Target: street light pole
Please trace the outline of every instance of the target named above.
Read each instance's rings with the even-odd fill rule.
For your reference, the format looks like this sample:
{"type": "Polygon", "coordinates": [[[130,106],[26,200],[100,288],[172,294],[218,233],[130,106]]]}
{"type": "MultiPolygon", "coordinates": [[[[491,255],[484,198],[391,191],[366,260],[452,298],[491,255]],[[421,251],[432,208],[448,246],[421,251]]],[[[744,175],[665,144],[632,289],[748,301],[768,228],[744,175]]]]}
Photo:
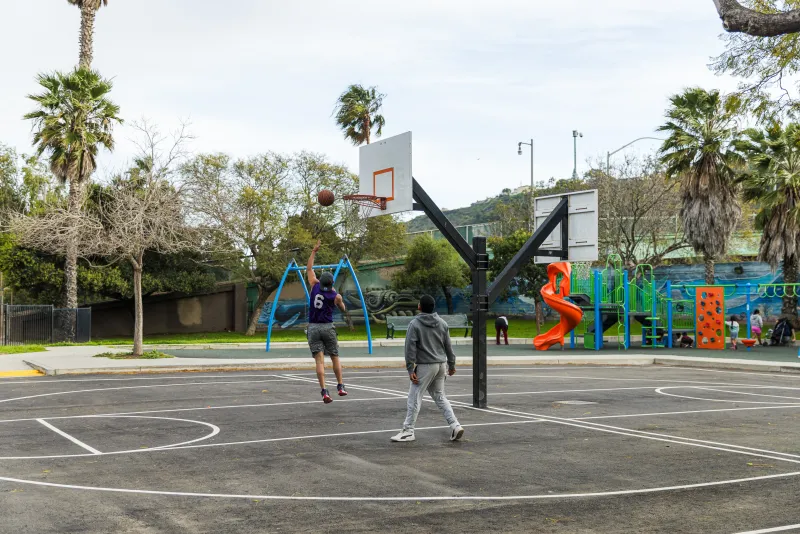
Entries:
{"type": "Polygon", "coordinates": [[[573,130],[572,135],[573,135],[574,149],[574,166],[572,178],[574,179],[578,179],[577,168],[577,137],[583,137],[582,133],[576,130],[573,130]]]}
{"type": "Polygon", "coordinates": [[[665,141],[661,138],[649,137],[640,137],[628,143],[616,150],[612,152],[607,152],[607,176],[610,176],[610,157],[637,142],[643,140],[652,140],[665,141]]]}
{"type": "Polygon", "coordinates": [[[522,145],[526,145],[530,147],[531,158],[530,173],[530,179],[531,181],[529,193],[529,214],[528,227],[529,231],[533,231],[534,221],[534,197],[535,193],[534,170],[534,140],[531,138],[530,143],[520,142],[518,144],[518,155],[522,155],[522,145]]]}

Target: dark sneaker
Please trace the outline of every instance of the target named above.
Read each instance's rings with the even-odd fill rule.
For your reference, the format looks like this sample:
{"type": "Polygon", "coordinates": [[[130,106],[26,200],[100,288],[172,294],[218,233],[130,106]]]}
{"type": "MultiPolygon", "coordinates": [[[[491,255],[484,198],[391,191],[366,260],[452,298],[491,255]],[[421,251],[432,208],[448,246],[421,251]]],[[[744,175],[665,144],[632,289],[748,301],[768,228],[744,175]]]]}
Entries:
{"type": "Polygon", "coordinates": [[[338,384],[337,387],[338,395],[341,396],[346,396],[349,394],[348,393],[345,389],[343,384],[338,384]]]}
{"type": "Polygon", "coordinates": [[[322,399],[325,404],[331,403],[333,400],[330,396],[327,390],[328,389],[326,389],[322,391],[322,399]]]}

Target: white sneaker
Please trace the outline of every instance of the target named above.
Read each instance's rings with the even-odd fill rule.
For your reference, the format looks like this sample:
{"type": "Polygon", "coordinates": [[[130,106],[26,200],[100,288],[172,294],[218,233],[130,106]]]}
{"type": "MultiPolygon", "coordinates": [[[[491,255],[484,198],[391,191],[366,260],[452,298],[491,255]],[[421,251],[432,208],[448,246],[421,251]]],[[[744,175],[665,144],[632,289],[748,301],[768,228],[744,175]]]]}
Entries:
{"type": "Polygon", "coordinates": [[[464,429],[457,423],[453,423],[455,424],[450,425],[450,441],[456,441],[461,439],[464,433],[464,429]]]}
{"type": "Polygon", "coordinates": [[[390,440],[393,442],[410,442],[415,441],[415,435],[414,431],[410,430],[402,430],[401,432],[391,437],[390,440]]]}

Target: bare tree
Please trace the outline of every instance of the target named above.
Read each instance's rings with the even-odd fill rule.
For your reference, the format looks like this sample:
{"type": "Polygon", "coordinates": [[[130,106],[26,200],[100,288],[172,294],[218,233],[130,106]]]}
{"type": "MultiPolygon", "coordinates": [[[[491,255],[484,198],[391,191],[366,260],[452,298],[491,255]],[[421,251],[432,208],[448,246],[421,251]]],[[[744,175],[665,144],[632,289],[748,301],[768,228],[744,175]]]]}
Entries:
{"type": "Polygon", "coordinates": [[[670,253],[689,247],[684,237],[683,228],[678,215],[680,207],[679,184],[667,180],[657,162],[652,157],[640,158],[628,157],[623,163],[611,169],[611,175],[606,174],[605,169],[592,171],[593,181],[598,190],[601,209],[599,220],[599,238],[602,250],[619,255],[627,269],[631,269],[642,263],[657,265],[670,253]]]}
{"type": "Polygon", "coordinates": [[[113,262],[124,261],[131,265],[133,272],[134,306],[135,313],[133,355],[141,356],[143,351],[142,275],[145,251],[153,251],[166,254],[198,249],[197,234],[187,226],[181,189],[173,185],[168,179],[183,154],[183,146],[190,137],[186,132],[186,125],[182,125],[172,136],[172,145],[167,151],[160,150],[168,138],[161,135],[156,127],[144,121],[136,125],[144,140],[140,146],[141,154],[136,161],[136,166],[124,176],[115,178],[108,187],[103,188],[95,205],[89,206],[84,203],[81,211],[70,210],[63,201],[47,205],[38,213],[32,215],[14,214],[10,221],[10,228],[21,245],[54,254],[63,254],[67,247],[77,245],[79,257],[86,259],[101,257],[108,258],[113,262]]]}
{"type": "MultiPolygon", "coordinates": [[[[782,11],[770,12],[760,11],[743,6],[738,0],[713,0],[714,4],[721,19],[725,30],[734,33],[744,33],[759,37],[771,37],[800,32],[800,9],[790,9],[782,11]]],[[[785,1],[784,5],[789,4],[785,1]]]]}
{"type": "Polygon", "coordinates": [[[195,232],[188,228],[185,221],[181,188],[174,187],[170,182],[149,175],[144,183],[133,181],[117,181],[107,191],[99,207],[99,217],[106,230],[95,239],[101,239],[104,246],[98,254],[119,261],[126,261],[131,265],[133,272],[134,306],[135,314],[133,355],[140,356],[143,350],[142,276],[145,252],[150,251],[166,254],[198,249],[198,243],[195,232]]]}

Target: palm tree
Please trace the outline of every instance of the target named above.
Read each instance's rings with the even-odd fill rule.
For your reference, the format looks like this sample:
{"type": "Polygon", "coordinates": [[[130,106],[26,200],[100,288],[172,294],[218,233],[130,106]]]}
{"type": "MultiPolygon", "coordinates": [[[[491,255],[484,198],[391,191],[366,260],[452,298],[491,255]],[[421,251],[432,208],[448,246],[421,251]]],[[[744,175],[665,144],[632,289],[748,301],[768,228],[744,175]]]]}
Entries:
{"type": "MultiPolygon", "coordinates": [[[[782,261],[784,282],[797,283],[798,260],[800,256],[800,124],[792,123],[783,128],[778,123],[763,131],[752,129],[744,131],[747,139],[736,143],[737,148],[746,156],[749,164],[748,168],[740,177],[744,191],[744,199],[758,204],[760,208],[756,216],[756,228],[762,231],[759,253],[759,260],[768,262],[774,270],[782,261]]],[[[790,296],[784,296],[782,314],[792,316],[797,323],[797,298],[792,291],[790,296]]]]}
{"type": "Polygon", "coordinates": [[[741,215],[737,197],[736,170],[742,166],[744,161],[731,144],[738,138],[734,111],[726,107],[724,99],[717,90],[708,92],[700,88],[692,88],[670,98],[671,105],[666,114],[667,122],[658,129],[669,134],[661,148],[661,161],[665,164],[667,177],[680,180],[680,190],[682,203],[681,211],[686,239],[698,254],[702,254],[705,264],[705,282],[714,284],[714,264],[716,259],[725,254],[730,237],[741,215]]]}
{"type": "MultiPolygon", "coordinates": [[[[35,122],[33,139],[38,155],[47,154],[51,171],[63,183],[69,184],[69,209],[75,213],[82,207],[84,187],[96,168],[96,159],[100,146],[112,151],[114,147],[112,132],[114,123],[123,123],[119,116],[119,107],[106,97],[113,86],[111,82],[102,78],[96,71],[79,68],[69,73],[40,74],[37,81],[45,89],[42,93],[29,96],[39,107],[24,117],[35,122]]],[[[77,308],[77,247],[69,247],[66,251],[65,278],[65,308],[77,308]]]]}
{"type": "Polygon", "coordinates": [[[67,0],[70,4],[78,6],[81,11],[80,42],[79,68],[90,69],[93,57],[93,43],[94,25],[96,13],[102,5],[108,6],[108,0],[67,0]]]}
{"type": "Polygon", "coordinates": [[[370,143],[372,129],[376,128],[376,136],[381,137],[382,129],[385,124],[385,118],[379,114],[385,94],[378,93],[376,87],[365,88],[360,85],[350,85],[346,91],[340,95],[334,111],[337,125],[342,129],[345,138],[350,140],[356,146],[370,143]]]}

